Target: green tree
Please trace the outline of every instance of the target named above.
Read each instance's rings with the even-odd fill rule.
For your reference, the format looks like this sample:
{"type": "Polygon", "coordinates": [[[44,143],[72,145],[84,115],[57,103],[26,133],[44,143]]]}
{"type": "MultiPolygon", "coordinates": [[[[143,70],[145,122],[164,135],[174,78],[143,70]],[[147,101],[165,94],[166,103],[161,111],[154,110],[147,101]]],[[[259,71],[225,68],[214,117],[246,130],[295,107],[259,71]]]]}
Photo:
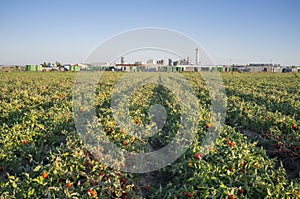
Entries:
{"type": "Polygon", "coordinates": [[[47,63],[45,61],[42,65],[41,63],[42,67],[47,67],[47,63]]]}
{"type": "Polygon", "coordinates": [[[56,61],[56,65],[59,69],[60,68],[64,66],[58,61],[56,61]]]}

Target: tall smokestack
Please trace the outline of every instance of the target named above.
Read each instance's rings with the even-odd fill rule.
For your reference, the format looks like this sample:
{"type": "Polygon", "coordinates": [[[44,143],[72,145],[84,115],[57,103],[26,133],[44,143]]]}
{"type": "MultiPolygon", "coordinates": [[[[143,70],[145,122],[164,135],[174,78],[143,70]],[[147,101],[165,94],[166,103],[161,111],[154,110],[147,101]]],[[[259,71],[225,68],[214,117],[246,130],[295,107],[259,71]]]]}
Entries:
{"type": "Polygon", "coordinates": [[[195,64],[198,65],[199,61],[198,62],[199,50],[200,49],[196,48],[196,53],[195,64]]]}

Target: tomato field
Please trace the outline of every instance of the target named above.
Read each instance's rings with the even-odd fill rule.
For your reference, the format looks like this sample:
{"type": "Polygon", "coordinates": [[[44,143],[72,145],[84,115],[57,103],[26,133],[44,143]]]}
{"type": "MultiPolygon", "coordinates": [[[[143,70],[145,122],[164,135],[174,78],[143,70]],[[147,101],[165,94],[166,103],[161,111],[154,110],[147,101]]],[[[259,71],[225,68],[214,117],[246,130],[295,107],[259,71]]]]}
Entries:
{"type": "MultiPolygon", "coordinates": [[[[198,124],[197,134],[188,149],[173,163],[158,170],[145,173],[127,173],[103,164],[83,143],[76,132],[72,101],[76,72],[50,72],[46,73],[30,72],[1,73],[0,88],[0,198],[166,198],[300,198],[300,77],[296,74],[246,73],[223,73],[222,76],[226,91],[227,106],[225,124],[213,148],[204,154],[201,150],[201,144],[209,128],[213,128],[214,124],[210,123],[210,106],[209,91],[199,73],[182,73],[193,89],[201,106],[198,124]]],[[[168,144],[176,134],[179,127],[180,110],[178,102],[172,91],[156,84],[144,84],[132,94],[129,104],[130,120],[137,125],[149,124],[150,119],[148,113],[150,106],[158,103],[165,107],[167,118],[162,130],[155,135],[144,139],[130,135],[113,119],[110,102],[115,86],[124,73],[118,72],[104,72],[98,84],[98,90],[95,102],[99,121],[110,140],[122,149],[139,153],[147,151],[149,145],[156,150],[168,144]]]]}

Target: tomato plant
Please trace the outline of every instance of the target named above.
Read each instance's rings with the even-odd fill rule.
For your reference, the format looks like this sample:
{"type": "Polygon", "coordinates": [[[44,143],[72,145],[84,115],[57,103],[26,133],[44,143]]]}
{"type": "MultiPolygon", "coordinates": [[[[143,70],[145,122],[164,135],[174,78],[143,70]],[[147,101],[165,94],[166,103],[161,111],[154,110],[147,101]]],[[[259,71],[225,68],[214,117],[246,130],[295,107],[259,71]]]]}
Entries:
{"type": "MultiPolygon", "coordinates": [[[[68,72],[64,73],[54,72],[44,73],[22,72],[0,73],[0,102],[0,198],[197,198],[300,198],[299,179],[289,179],[283,165],[276,166],[277,160],[271,158],[267,152],[243,133],[244,130],[253,131],[268,143],[273,143],[275,147],[273,157],[280,157],[283,153],[296,161],[300,159],[300,138],[299,133],[300,119],[300,87],[294,82],[299,82],[299,78],[290,74],[223,74],[228,103],[226,123],[215,144],[209,148],[207,153],[203,153],[202,143],[209,130],[215,126],[210,121],[210,103],[209,91],[199,73],[183,73],[193,88],[200,104],[200,109],[197,133],[192,143],[183,155],[173,163],[156,171],[144,174],[133,174],[120,171],[102,163],[100,158],[86,148],[76,131],[72,108],[72,94],[76,73],[68,72]]],[[[98,123],[105,131],[106,136],[121,149],[133,152],[140,153],[158,150],[172,141],[180,127],[181,110],[180,105],[172,90],[156,84],[144,84],[134,91],[128,103],[129,107],[128,113],[131,123],[140,127],[144,126],[153,127],[153,115],[148,115],[152,105],[159,104],[166,109],[166,120],[161,129],[154,135],[147,137],[132,134],[130,128],[124,128],[114,119],[111,107],[111,100],[115,86],[124,73],[105,72],[98,83],[97,96],[95,100],[98,123]]],[[[146,127],[142,134],[151,133],[146,127]]],[[[81,112],[87,112],[87,108],[82,108],[81,112]]]]}

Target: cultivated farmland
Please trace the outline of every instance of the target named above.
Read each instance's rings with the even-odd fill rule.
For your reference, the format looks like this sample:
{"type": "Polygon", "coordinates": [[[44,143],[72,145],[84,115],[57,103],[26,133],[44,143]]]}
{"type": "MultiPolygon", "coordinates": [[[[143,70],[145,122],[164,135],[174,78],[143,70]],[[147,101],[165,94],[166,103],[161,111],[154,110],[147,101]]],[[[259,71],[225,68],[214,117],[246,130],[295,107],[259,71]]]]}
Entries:
{"type": "MultiPolygon", "coordinates": [[[[210,105],[209,90],[199,73],[183,73],[196,94],[200,108],[199,118],[195,137],[188,149],[173,163],[161,169],[143,174],[126,173],[102,163],[98,157],[86,148],[76,131],[72,108],[73,89],[76,73],[70,72],[51,72],[47,73],[29,72],[0,73],[0,97],[1,101],[0,112],[0,198],[173,198],[300,198],[299,178],[300,164],[300,77],[296,74],[244,73],[226,73],[222,74],[226,90],[227,107],[225,124],[214,146],[206,153],[202,153],[201,144],[209,129],[214,128],[214,124],[210,122],[210,105]]],[[[147,152],[149,145],[155,151],[166,145],[176,136],[181,115],[180,105],[172,91],[158,84],[145,84],[133,92],[129,102],[130,121],[138,126],[148,125],[151,119],[148,113],[151,105],[160,103],[165,109],[167,118],[162,128],[156,135],[145,138],[131,135],[116,122],[112,115],[111,100],[115,86],[124,73],[104,72],[98,84],[97,96],[95,100],[99,125],[105,129],[105,134],[118,148],[138,153],[147,152]]],[[[83,108],[82,112],[88,111],[83,108]]]]}

